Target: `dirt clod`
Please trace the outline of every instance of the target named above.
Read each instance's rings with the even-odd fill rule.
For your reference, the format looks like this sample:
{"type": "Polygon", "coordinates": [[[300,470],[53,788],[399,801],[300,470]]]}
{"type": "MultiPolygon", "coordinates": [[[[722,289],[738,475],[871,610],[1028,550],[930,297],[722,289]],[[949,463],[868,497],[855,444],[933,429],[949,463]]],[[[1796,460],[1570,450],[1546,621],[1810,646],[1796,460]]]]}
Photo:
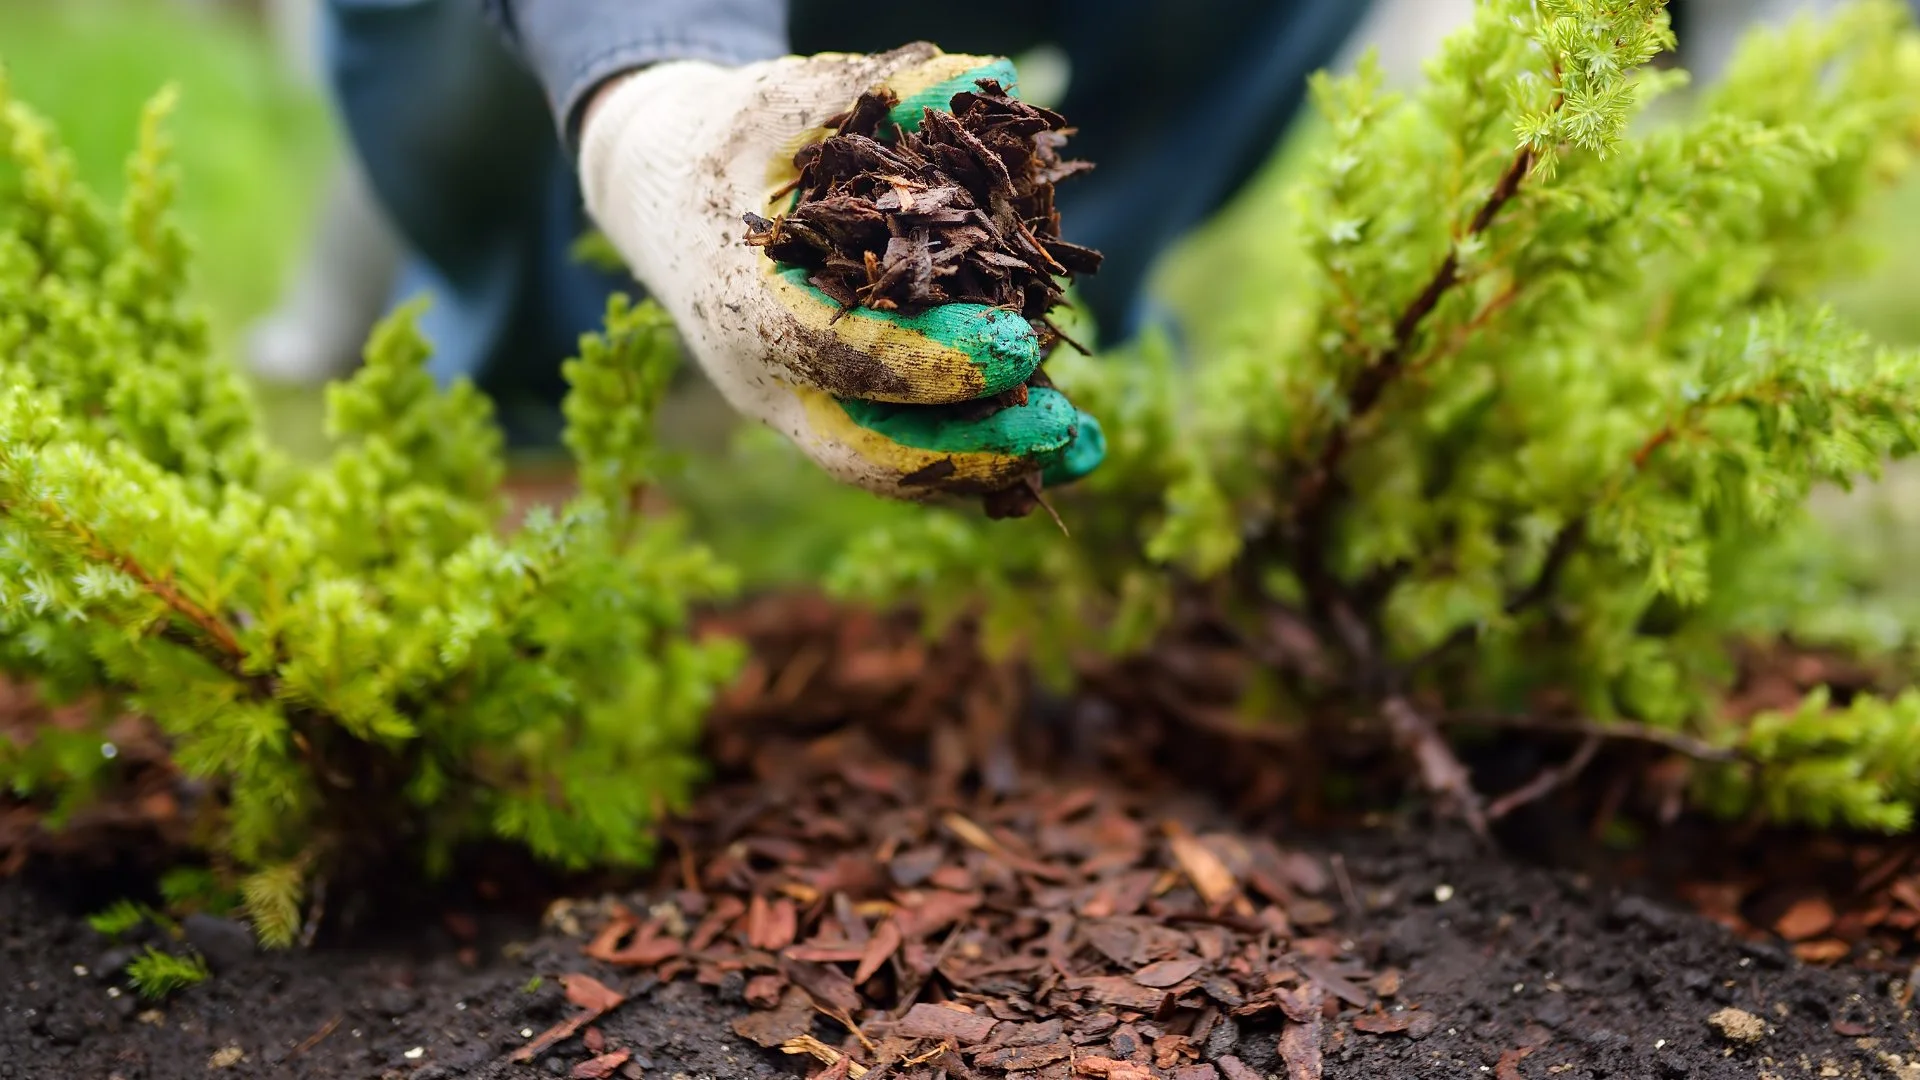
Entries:
{"type": "Polygon", "coordinates": [[[1757,1043],[1767,1036],[1767,1026],[1765,1021],[1751,1013],[1734,1007],[1726,1007],[1712,1014],[1707,1020],[1708,1025],[1729,1041],[1748,1044],[1757,1043]]]}

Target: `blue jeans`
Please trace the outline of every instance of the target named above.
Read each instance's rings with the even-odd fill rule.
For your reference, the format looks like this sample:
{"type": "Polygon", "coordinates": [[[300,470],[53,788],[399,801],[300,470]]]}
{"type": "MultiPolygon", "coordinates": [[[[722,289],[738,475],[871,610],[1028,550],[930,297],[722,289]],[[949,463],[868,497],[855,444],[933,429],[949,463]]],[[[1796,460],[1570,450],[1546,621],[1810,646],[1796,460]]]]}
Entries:
{"type": "Polygon", "coordinates": [[[608,67],[688,55],[743,62],[785,52],[876,51],[923,39],[952,51],[1008,55],[1048,42],[1068,55],[1072,78],[1059,110],[1079,128],[1068,149],[1097,168],[1062,185],[1059,198],[1065,234],[1106,254],[1101,270],[1076,288],[1106,344],[1121,344],[1141,329],[1146,278],[1162,251],[1232,197],[1268,156],[1305,99],[1307,75],[1329,62],[1369,7],[1366,0],[974,0],[958,18],[930,6],[799,0],[487,0],[510,33],[503,36],[474,0],[326,0],[326,66],[348,137],[409,255],[395,301],[430,290],[434,303],[422,327],[435,347],[434,374],[471,377],[499,403],[511,438],[521,443],[549,442],[558,428],[559,364],[598,323],[608,294],[635,284],[573,261],[568,249],[589,227],[576,186],[567,136],[584,87],[608,67]]]}

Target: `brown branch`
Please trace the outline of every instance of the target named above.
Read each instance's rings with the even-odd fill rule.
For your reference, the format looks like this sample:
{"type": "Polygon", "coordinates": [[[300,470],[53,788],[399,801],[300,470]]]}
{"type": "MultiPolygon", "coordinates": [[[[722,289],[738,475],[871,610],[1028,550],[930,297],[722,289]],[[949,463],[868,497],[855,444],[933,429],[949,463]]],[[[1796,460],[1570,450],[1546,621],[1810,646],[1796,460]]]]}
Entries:
{"type": "MultiPolygon", "coordinates": [[[[142,589],[195,630],[197,634],[175,622],[159,630],[160,638],[202,655],[230,676],[248,685],[259,697],[272,698],[273,687],[243,673],[246,654],[236,632],[218,616],[180,590],[171,580],[156,576],[131,555],[112,551],[83,523],[70,517],[48,499],[38,506],[42,514],[57,527],[65,530],[83,545],[87,559],[111,567],[133,579],[142,589]]],[[[14,505],[0,500],[0,517],[14,513],[14,505]]]]}
{"type": "Polygon", "coordinates": [[[1603,738],[1608,741],[1639,743],[1668,750],[1696,760],[1719,763],[1735,763],[1744,759],[1735,751],[1715,746],[1695,737],[1631,721],[1601,722],[1579,717],[1552,717],[1491,712],[1460,711],[1440,714],[1436,722],[1443,726],[1482,726],[1511,730],[1603,738]]]}
{"type": "MultiPolygon", "coordinates": [[[[1528,586],[1508,599],[1502,607],[1503,614],[1509,617],[1515,616],[1548,599],[1566,565],[1577,551],[1585,532],[1586,519],[1583,514],[1562,527],[1551,543],[1539,572],[1528,586]]],[[[1419,655],[1406,666],[1409,675],[1417,673],[1440,661],[1453,651],[1476,641],[1483,628],[1482,624],[1470,624],[1458,628],[1446,638],[1419,655]]]]}
{"type": "MultiPolygon", "coordinates": [[[[1370,412],[1404,368],[1417,331],[1451,288],[1460,281],[1459,245],[1456,241],[1421,291],[1413,299],[1395,322],[1392,341],[1380,354],[1364,365],[1346,394],[1346,417],[1334,427],[1295,499],[1297,517],[1307,521],[1321,512],[1322,503],[1330,500],[1339,463],[1348,448],[1352,426],[1370,412]]],[[[1501,210],[1513,199],[1535,160],[1531,148],[1523,148],[1517,153],[1469,224],[1465,238],[1475,237],[1486,230],[1501,210]]]]}
{"type": "Polygon", "coordinates": [[[1522,293],[1521,281],[1517,278],[1512,280],[1492,298],[1467,322],[1456,329],[1443,346],[1422,357],[1410,366],[1409,372],[1420,372],[1459,352],[1471,337],[1487,326],[1493,319],[1516,301],[1522,293]]]}
{"type": "Polygon", "coordinates": [[[1574,780],[1595,757],[1603,742],[1601,735],[1594,734],[1587,737],[1564,765],[1543,769],[1528,782],[1500,797],[1487,806],[1487,815],[1490,820],[1501,820],[1515,810],[1543,798],[1574,780]]]}
{"type": "Polygon", "coordinates": [[[1471,829],[1481,837],[1487,836],[1487,818],[1468,771],[1455,753],[1432,716],[1420,711],[1405,696],[1394,694],[1381,701],[1378,713],[1387,724],[1396,745],[1415,762],[1424,785],[1430,793],[1451,799],[1471,829]]]}
{"type": "MultiPolygon", "coordinates": [[[[64,515],[51,501],[41,503],[42,512],[65,528],[85,546],[87,556],[94,561],[111,567],[132,578],[150,595],[158,599],[176,614],[195,626],[220,655],[214,659],[225,667],[236,668],[245,657],[245,651],[238,641],[237,634],[217,616],[179,590],[171,580],[154,576],[133,556],[111,550],[85,524],[64,515]]],[[[5,512],[6,506],[0,503],[0,512],[5,512]]]]}

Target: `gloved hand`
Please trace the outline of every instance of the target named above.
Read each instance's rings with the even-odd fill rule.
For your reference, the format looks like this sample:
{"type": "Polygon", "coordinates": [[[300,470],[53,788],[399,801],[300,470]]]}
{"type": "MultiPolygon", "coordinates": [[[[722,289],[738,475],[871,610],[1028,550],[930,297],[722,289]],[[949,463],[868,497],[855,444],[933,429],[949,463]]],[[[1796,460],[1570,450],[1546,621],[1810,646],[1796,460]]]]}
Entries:
{"type": "Polygon", "coordinates": [[[882,54],[787,57],[731,69],[693,60],[659,64],[614,81],[597,93],[582,122],[580,173],[588,210],[653,298],[674,318],[690,350],[731,406],[782,431],[831,475],[879,494],[911,500],[999,491],[1038,469],[1048,486],[1091,472],[1105,454],[1099,425],[1052,389],[1033,388],[1026,404],[986,413],[979,400],[1022,385],[1040,362],[1038,339],[1018,312],[952,303],[911,317],[859,308],[834,319],[839,306],[806,282],[804,272],[782,268],[745,242],[744,214],[776,215],[776,193],[798,175],[792,161],[796,149],[833,133],[822,122],[849,108],[863,92],[885,86],[899,97],[893,120],[916,128],[924,105],[945,110],[952,95],[986,76],[1014,86],[1013,68],[1006,60],[944,53],[924,44],[882,54]]]}

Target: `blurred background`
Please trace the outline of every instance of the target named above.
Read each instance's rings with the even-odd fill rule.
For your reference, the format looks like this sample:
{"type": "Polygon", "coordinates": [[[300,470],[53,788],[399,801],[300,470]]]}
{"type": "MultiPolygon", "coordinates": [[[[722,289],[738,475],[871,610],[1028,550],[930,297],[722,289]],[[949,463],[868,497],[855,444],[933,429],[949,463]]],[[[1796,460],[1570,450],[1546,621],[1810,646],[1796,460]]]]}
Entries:
{"type": "MultiPolygon", "coordinates": [[[[275,431],[295,453],[320,446],[319,380],[349,372],[368,328],[386,306],[397,252],[335,131],[317,69],[317,0],[0,0],[0,58],[19,97],[52,118],[74,151],[85,180],[105,196],[116,197],[140,107],[163,83],[175,82],[183,94],[171,127],[182,178],[180,216],[198,244],[198,286],[211,313],[220,349],[255,376],[275,431]]],[[[745,561],[773,578],[806,572],[819,561],[787,509],[804,503],[822,544],[845,535],[845,515],[880,518],[899,509],[820,485],[802,463],[757,434],[734,439],[725,413],[690,375],[670,416],[672,441],[693,450],[688,498],[703,527],[760,541],[775,521],[783,553],[755,552],[745,561]]],[[[1835,301],[1853,318],[1891,343],[1920,343],[1920,313],[1911,285],[1920,275],[1920,183],[1891,197],[1871,234],[1883,238],[1888,260],[1835,293],[1835,301]]],[[[1287,214],[1279,160],[1224,215],[1167,259],[1160,290],[1189,350],[1206,350],[1209,312],[1221,309],[1219,291],[1197,288],[1184,268],[1204,263],[1244,221],[1267,229],[1287,214]]],[[[1472,0],[1380,0],[1340,63],[1347,66],[1366,48],[1377,48],[1393,80],[1417,79],[1423,59],[1472,12],[1472,0]]],[[[1837,6],[1840,0],[1680,0],[1674,7],[1683,64],[1708,81],[1749,26],[1837,6]]],[[[1019,57],[1028,94],[1045,101],[1071,76],[1056,54],[1019,57]]],[[[1908,535],[1920,498],[1882,497],[1872,507],[1883,537],[1908,535]]]]}

